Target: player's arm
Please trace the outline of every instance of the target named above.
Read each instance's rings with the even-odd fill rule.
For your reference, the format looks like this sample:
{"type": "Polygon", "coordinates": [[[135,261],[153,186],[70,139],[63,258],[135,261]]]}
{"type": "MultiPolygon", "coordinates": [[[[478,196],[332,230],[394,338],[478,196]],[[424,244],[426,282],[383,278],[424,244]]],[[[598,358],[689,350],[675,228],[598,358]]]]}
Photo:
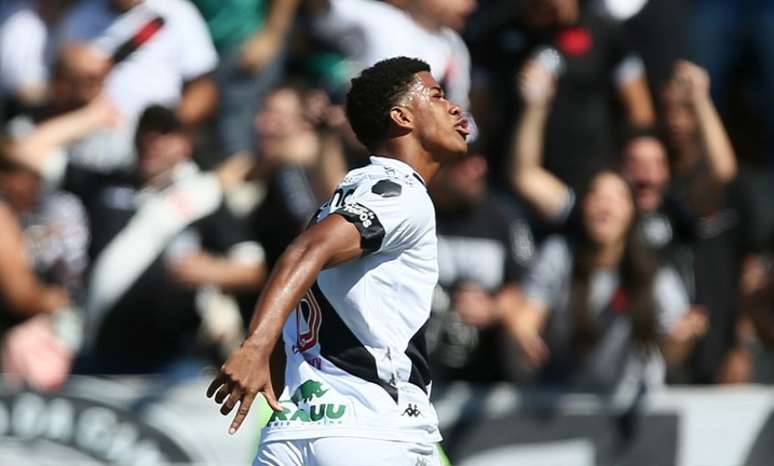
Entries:
{"type": "Polygon", "coordinates": [[[356,227],[341,215],[331,215],[319,223],[311,227],[294,240],[277,262],[257,303],[249,328],[248,336],[241,346],[232,353],[208,389],[207,396],[215,395],[215,401],[222,404],[221,413],[227,415],[239,401],[240,407],[228,431],[233,434],[242,423],[258,393],[262,393],[272,408],[278,411],[282,410],[272,389],[269,367],[269,358],[289,314],[313,283],[321,270],[353,260],[362,256],[361,235],[356,227]]]}
{"type": "Polygon", "coordinates": [[[524,105],[523,112],[515,123],[514,134],[509,159],[509,179],[513,189],[523,197],[543,218],[551,220],[558,218],[566,208],[571,192],[565,184],[542,166],[542,156],[544,145],[544,133],[555,85],[554,79],[549,72],[536,62],[528,62],[517,78],[517,83],[524,105]]]}

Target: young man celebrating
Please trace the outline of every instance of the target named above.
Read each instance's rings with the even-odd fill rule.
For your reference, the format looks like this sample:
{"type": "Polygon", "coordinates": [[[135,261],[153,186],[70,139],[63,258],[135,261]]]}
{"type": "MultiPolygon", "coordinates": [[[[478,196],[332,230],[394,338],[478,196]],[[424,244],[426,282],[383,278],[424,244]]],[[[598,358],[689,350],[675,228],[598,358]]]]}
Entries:
{"type": "Polygon", "coordinates": [[[257,304],[248,338],[229,358],[207,391],[221,406],[224,415],[241,403],[229,432],[237,431],[257,394],[262,393],[275,412],[264,431],[256,466],[317,465],[321,466],[440,465],[435,443],[440,440],[436,415],[429,401],[430,379],[423,330],[430,313],[431,299],[438,274],[434,208],[425,186],[444,162],[463,156],[466,151],[467,123],[459,107],[447,100],[424,61],[401,57],[379,62],[354,79],[347,100],[347,115],[356,134],[374,155],[369,166],[348,173],[330,200],[321,207],[312,225],[293,242],[279,260],[257,304]],[[270,381],[269,356],[282,329],[287,357],[286,388],[278,402],[270,381]]]}

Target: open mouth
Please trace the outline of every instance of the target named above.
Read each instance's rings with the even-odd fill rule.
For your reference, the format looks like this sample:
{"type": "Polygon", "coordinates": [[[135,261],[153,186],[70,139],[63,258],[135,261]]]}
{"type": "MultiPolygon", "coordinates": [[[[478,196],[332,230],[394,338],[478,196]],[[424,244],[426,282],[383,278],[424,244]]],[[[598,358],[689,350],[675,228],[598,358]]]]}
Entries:
{"type": "Polygon", "coordinates": [[[455,131],[463,137],[463,139],[467,139],[468,136],[470,132],[468,128],[468,120],[464,118],[463,118],[454,125],[454,127],[455,131]]]}

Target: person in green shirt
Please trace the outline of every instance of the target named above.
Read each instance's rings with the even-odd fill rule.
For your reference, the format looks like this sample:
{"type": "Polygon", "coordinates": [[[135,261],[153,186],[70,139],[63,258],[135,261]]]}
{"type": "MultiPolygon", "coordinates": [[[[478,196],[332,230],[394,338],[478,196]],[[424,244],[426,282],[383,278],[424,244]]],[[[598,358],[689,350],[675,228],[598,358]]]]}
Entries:
{"type": "Polygon", "coordinates": [[[226,157],[251,148],[253,141],[252,120],[258,104],[267,91],[282,78],[284,65],[286,36],[292,24],[301,0],[192,0],[204,18],[221,59],[216,75],[220,94],[220,100],[217,125],[218,137],[226,157]]]}

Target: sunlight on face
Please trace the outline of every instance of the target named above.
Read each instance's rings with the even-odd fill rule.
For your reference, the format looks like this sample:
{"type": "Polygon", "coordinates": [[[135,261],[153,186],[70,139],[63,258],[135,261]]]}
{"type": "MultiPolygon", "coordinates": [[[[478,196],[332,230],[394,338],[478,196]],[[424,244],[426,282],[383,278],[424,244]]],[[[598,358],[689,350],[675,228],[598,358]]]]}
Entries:
{"type": "Polygon", "coordinates": [[[439,161],[455,159],[467,153],[467,145],[468,123],[459,106],[447,100],[443,90],[429,72],[421,72],[416,74],[416,80],[410,86],[398,105],[404,107],[409,110],[415,119],[413,131],[419,140],[423,148],[432,154],[439,161]]]}
{"type": "Polygon", "coordinates": [[[634,205],[629,188],[621,177],[611,172],[603,172],[595,177],[588,192],[584,198],[582,207],[583,225],[590,240],[599,246],[607,246],[624,240],[631,226],[634,216],[634,205]]]}

